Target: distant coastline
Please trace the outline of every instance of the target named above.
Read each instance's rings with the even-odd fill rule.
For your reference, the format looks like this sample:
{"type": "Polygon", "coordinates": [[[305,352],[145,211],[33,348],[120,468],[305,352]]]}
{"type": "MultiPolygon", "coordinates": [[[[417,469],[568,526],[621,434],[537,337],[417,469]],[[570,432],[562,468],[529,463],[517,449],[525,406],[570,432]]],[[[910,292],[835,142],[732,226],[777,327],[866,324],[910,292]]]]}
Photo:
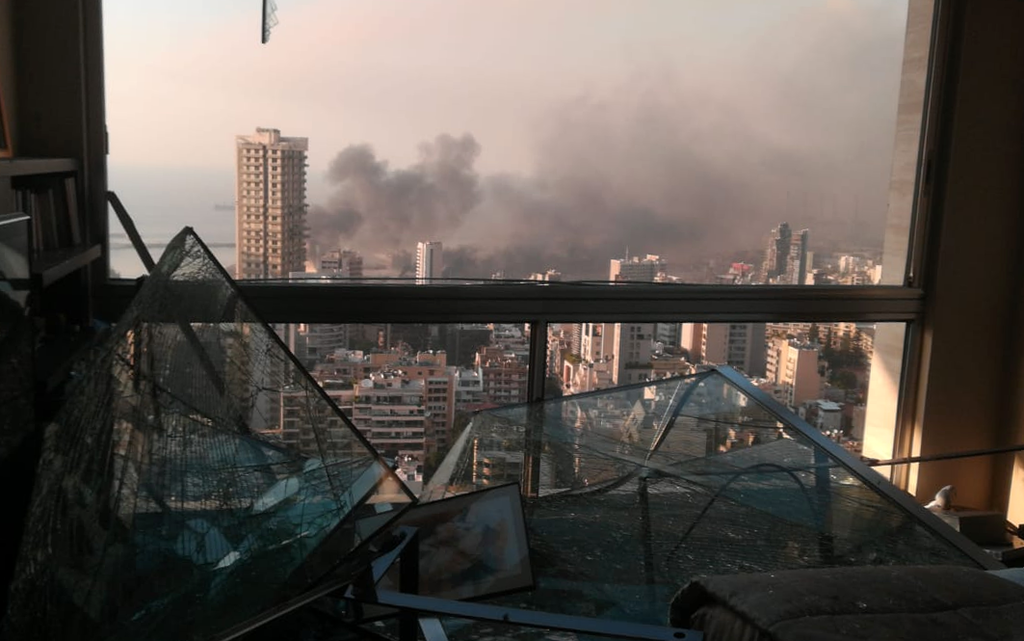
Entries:
{"type": "MultiPolygon", "coordinates": [[[[146,271],[134,249],[130,243],[114,241],[110,243],[109,263],[110,269],[121,278],[134,278],[144,275],[146,271]]],[[[229,273],[234,273],[234,265],[236,261],[235,242],[210,242],[205,244],[217,260],[229,273]]],[[[159,242],[145,242],[155,260],[159,260],[169,242],[161,241],[159,242]]]]}
{"type": "MultiPolygon", "coordinates": [[[[112,251],[134,249],[133,245],[129,242],[109,242],[109,249],[112,251]]],[[[236,243],[232,242],[204,242],[208,248],[235,248],[236,243]]],[[[160,241],[156,242],[145,242],[146,246],[151,249],[158,248],[164,248],[168,245],[169,241],[160,241]]]]}

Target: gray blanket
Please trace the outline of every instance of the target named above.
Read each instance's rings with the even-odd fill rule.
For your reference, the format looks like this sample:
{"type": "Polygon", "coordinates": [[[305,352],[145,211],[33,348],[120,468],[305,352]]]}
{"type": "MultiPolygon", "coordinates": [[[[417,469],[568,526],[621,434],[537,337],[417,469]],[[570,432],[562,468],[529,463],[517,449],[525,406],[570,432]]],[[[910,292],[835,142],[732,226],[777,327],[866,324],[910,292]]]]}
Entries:
{"type": "Polygon", "coordinates": [[[857,639],[897,640],[970,639],[999,641],[1024,640],[1024,586],[983,571],[969,568],[937,566],[917,567],[883,566],[785,571],[761,574],[718,576],[695,580],[679,592],[670,606],[670,625],[704,630],[706,641],[803,641],[807,640],[842,641],[857,639]]]}

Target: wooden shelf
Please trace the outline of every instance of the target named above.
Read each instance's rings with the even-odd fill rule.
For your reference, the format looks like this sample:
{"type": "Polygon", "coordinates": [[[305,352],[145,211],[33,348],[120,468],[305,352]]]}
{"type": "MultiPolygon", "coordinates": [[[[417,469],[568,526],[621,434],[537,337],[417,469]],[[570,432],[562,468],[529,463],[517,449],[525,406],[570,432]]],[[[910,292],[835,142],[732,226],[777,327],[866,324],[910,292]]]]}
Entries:
{"type": "Polygon", "coordinates": [[[87,265],[100,257],[102,253],[101,244],[96,244],[89,246],[82,246],[41,253],[35,258],[32,265],[32,275],[44,288],[63,277],[87,265]]]}
{"type": "Polygon", "coordinates": [[[78,170],[78,161],[72,158],[12,158],[8,159],[0,159],[0,176],[9,177],[74,172],[78,170]]]}

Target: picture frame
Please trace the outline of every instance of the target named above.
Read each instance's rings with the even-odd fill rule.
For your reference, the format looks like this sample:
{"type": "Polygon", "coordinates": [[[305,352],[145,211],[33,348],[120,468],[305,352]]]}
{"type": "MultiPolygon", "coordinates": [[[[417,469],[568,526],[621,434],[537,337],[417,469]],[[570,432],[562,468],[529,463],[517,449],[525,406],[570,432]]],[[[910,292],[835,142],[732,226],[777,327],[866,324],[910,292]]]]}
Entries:
{"type": "MultiPolygon", "coordinates": [[[[534,589],[535,583],[519,483],[511,483],[412,506],[393,522],[392,532],[405,525],[419,529],[419,578],[418,595],[461,600],[477,600],[534,589]]],[[[379,582],[377,587],[393,591],[398,585],[397,567],[393,567],[379,582]]]]}

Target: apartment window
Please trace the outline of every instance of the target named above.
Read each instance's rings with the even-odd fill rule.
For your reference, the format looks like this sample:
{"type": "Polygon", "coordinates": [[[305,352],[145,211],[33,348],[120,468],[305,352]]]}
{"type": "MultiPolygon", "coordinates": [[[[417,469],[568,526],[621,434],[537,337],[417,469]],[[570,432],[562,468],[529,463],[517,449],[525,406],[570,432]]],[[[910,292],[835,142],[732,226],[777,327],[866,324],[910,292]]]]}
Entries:
{"type": "MultiPolygon", "coordinates": [[[[348,245],[366,257],[365,278],[390,279],[303,287],[245,284],[245,291],[270,321],[468,323],[479,320],[544,321],[547,328],[605,316],[611,322],[586,338],[596,367],[618,367],[612,352],[613,322],[627,323],[629,339],[655,341],[667,311],[675,323],[800,321],[874,323],[898,363],[870,383],[897,389],[908,328],[921,314],[921,292],[906,287],[910,236],[885,235],[886,219],[910,220],[915,175],[894,176],[892,167],[916,167],[916,151],[924,106],[925,42],[907,40],[908,26],[931,20],[928,3],[779,3],[752,21],[745,6],[642,2],[600,9],[595,21],[542,19],[499,15],[477,26],[480,40],[461,40],[459,64],[444,63],[445,49],[424,29],[417,50],[437,51],[437,69],[461,69],[460,91],[497,82],[527,83],[529,100],[513,110],[504,98],[466,112],[448,110],[449,120],[467,122],[456,131],[434,131],[416,119],[421,100],[401,99],[409,91],[454,103],[442,73],[412,63],[393,72],[385,105],[364,105],[387,115],[387,121],[339,136],[335,120],[302,119],[308,131],[282,130],[282,135],[307,136],[319,155],[294,190],[299,199],[311,193],[309,213],[294,224],[309,229],[307,260],[348,245]],[[458,279],[425,293],[400,278],[415,278],[417,242],[441,240],[441,275],[458,279]],[[509,56],[507,70],[495,70],[493,57],[465,55],[486,43],[507,42],[506,51],[522,52],[522,41],[538,42],[537,56],[509,56]],[[556,26],[584,45],[589,63],[548,30],[556,26]],[[499,284],[553,273],[562,280],[499,284]],[[620,286],[566,283],[613,280],[616,268],[620,286]],[[400,140],[384,133],[404,122],[400,140]],[[906,50],[924,62],[904,66],[906,50]],[[557,72],[559,88],[539,82],[557,72]],[[367,306],[381,314],[376,319],[359,316],[367,306]],[[821,289],[812,299],[803,291],[811,285],[821,289]],[[367,302],[339,307],[336,300],[367,302]]],[[[228,58],[203,56],[204,40],[173,30],[180,47],[209,62],[204,72],[226,79],[225,98],[241,101],[249,92],[228,90],[246,74],[226,75],[228,67],[310,69],[338,52],[310,49],[301,34],[313,24],[278,29],[272,45],[228,58]]],[[[194,190],[178,217],[156,219],[144,213],[167,196],[156,187],[131,200],[144,239],[160,239],[176,230],[161,225],[193,225],[227,267],[236,262],[232,219],[213,217],[214,190],[194,190]]],[[[162,51],[123,40],[116,30],[118,12],[132,10],[109,1],[105,7],[110,114],[130,112],[157,118],[160,110],[137,101],[116,87],[134,86],[139,60],[159,62],[162,51]]],[[[220,191],[233,193],[232,139],[248,130],[248,120],[200,141],[203,152],[190,157],[227,157],[220,191]]],[[[269,189],[277,197],[282,177],[303,176],[301,152],[270,150],[269,189]]],[[[123,148],[112,144],[110,187],[119,192],[130,188],[116,170],[123,148]]],[[[129,249],[112,251],[115,270],[133,277],[129,249]]],[[[394,52],[398,36],[387,28],[372,46],[394,52]]],[[[206,122],[210,101],[195,101],[190,119],[206,122]]],[[[631,362],[647,362],[647,347],[623,351],[631,362]]],[[[724,346],[720,362],[736,361],[739,349],[724,346]]],[[[112,132],[129,139],[128,123],[111,122],[112,132]]],[[[747,335],[732,327],[724,339],[742,342],[747,335]]],[[[263,152],[244,150],[256,169],[263,152]]],[[[406,9],[427,21],[437,19],[414,7],[406,9]]],[[[454,12],[454,5],[439,5],[437,17],[454,12]]],[[[158,14],[146,28],[164,28],[158,14]]],[[[693,344],[712,349],[702,335],[693,344]]]]}
{"type": "MultiPolygon", "coordinates": [[[[873,284],[903,271],[899,260],[883,259],[890,171],[908,12],[906,2],[858,5],[843,11],[835,4],[786,2],[747,21],[748,6],[720,3],[714,11],[694,3],[641,2],[626,8],[604,7],[593,25],[560,22],[558,7],[514,12],[477,25],[481,40],[468,39],[452,51],[469,51],[519,34],[547,53],[534,58],[510,57],[518,66],[505,72],[488,55],[460,56],[457,64],[446,64],[447,50],[426,34],[415,50],[441,52],[424,77],[416,60],[388,66],[387,91],[360,108],[385,112],[389,121],[339,134],[332,114],[291,120],[308,124],[309,131],[281,131],[282,135],[307,136],[319,154],[306,179],[317,186],[309,224],[311,245],[328,252],[343,228],[346,242],[364,251],[398,255],[414,254],[416,242],[438,238],[458,255],[448,266],[451,277],[520,279],[555,268],[567,280],[608,280],[610,259],[626,260],[620,273],[629,280],[651,280],[636,274],[660,267],[648,254],[665,260],[665,277],[692,284],[873,284]],[[451,101],[450,89],[434,69],[460,69],[459,92],[479,85],[482,103],[457,101],[449,119],[467,126],[439,132],[415,119],[422,101],[451,101]],[[368,148],[380,176],[349,174],[342,180],[321,179],[335,157],[368,148]],[[523,109],[514,109],[487,86],[501,79],[529,87],[523,109]],[[576,64],[578,52],[546,31],[558,24],[587,54],[588,64],[576,64]],[[409,122],[402,139],[383,144],[378,133],[399,122],[409,122]],[[537,81],[555,71],[560,85],[537,90],[537,81]],[[437,90],[422,93],[417,86],[438,79],[437,90]],[[668,76],[654,74],[654,60],[663,60],[668,76]],[[453,165],[430,165],[438,158],[453,165]]],[[[131,5],[108,1],[105,7],[108,97],[113,121],[111,188],[124,191],[116,168],[128,162],[126,142],[135,140],[131,126],[153,131],[152,121],[166,122],[159,105],[145,104],[122,89],[143,81],[136,73],[168,54],[157,45],[127,39],[141,27],[155,35],[165,28],[184,54],[203,59],[202,74],[166,80],[177,94],[204,91],[218,103],[238,104],[238,114],[261,107],[244,82],[270,68],[295,79],[342,54],[336,46],[311,47],[300,35],[316,27],[315,21],[280,29],[273,46],[203,56],[210,41],[179,30],[174,6],[144,17],[131,15],[131,5]]],[[[229,225],[211,225],[207,210],[227,198],[194,188],[181,214],[162,224],[140,213],[165,196],[153,187],[133,200],[143,237],[166,238],[177,224],[191,224],[211,243],[229,242],[229,225]]],[[[204,167],[249,126],[226,124],[224,133],[191,138],[177,161],[204,167]]],[[[265,156],[288,177],[306,156],[291,149],[243,149],[254,169],[265,156]]],[[[210,121],[210,100],[195,100],[181,119],[210,121]]],[[[402,42],[389,25],[372,46],[391,53],[402,42]]],[[[307,115],[306,97],[289,102],[286,90],[273,100],[307,115]]],[[[434,15],[406,9],[427,22],[459,9],[447,3],[434,15]]],[[[303,20],[327,20],[343,9],[304,12],[303,20]]],[[[227,23],[244,19],[243,7],[217,15],[227,23]]],[[[404,267],[398,259],[378,275],[396,277],[404,267]]],[[[229,194],[232,167],[225,165],[222,183],[229,194]]],[[[506,50],[521,50],[518,37],[506,50]]]]}

